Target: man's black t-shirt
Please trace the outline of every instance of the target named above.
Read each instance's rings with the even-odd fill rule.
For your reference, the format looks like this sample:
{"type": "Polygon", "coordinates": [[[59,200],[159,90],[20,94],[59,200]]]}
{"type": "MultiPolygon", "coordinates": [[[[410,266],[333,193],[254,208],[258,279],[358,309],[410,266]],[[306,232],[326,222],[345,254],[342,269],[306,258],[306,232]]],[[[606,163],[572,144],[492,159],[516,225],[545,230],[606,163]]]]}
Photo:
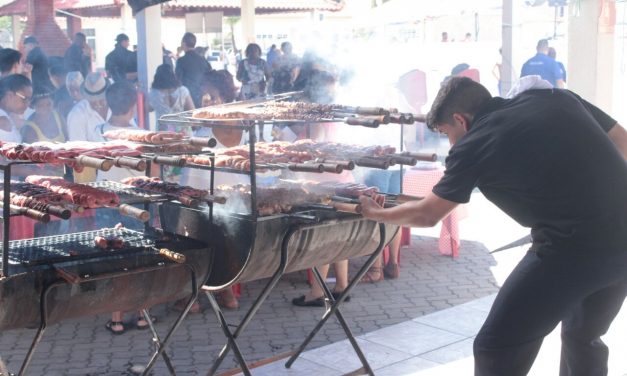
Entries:
{"type": "Polygon", "coordinates": [[[468,202],[473,187],[478,187],[486,197],[519,223],[532,229],[534,247],[565,248],[583,250],[598,248],[627,250],[627,207],[627,163],[606,133],[615,125],[616,121],[596,107],[568,90],[528,90],[513,99],[493,98],[476,114],[469,132],[452,147],[446,161],[445,177],[432,189],[437,196],[458,203],[468,202]]]}
{"type": "Polygon", "coordinates": [[[26,63],[31,64],[32,66],[32,74],[31,72],[32,82],[33,86],[44,87],[54,87],[50,79],[48,69],[48,58],[40,47],[36,47],[31,50],[27,56],[26,63]]]}
{"type": "Polygon", "coordinates": [[[188,88],[196,107],[200,107],[202,100],[202,86],[205,74],[211,71],[211,66],[208,61],[193,51],[193,50],[185,51],[185,55],[177,60],[175,72],[182,85],[188,88]]]}
{"type": "Polygon", "coordinates": [[[113,51],[108,54],[105,59],[105,69],[111,78],[116,82],[125,81],[127,78],[126,74],[137,72],[137,58],[136,54],[120,45],[116,45],[113,51]]]}

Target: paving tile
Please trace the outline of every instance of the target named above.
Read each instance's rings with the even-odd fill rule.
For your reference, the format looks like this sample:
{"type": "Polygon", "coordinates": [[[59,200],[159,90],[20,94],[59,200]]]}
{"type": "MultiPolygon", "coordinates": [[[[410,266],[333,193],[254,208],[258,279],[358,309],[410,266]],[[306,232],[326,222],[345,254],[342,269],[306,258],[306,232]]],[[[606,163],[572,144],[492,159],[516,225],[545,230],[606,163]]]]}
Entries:
{"type": "Polygon", "coordinates": [[[413,321],[409,321],[382,329],[363,335],[362,338],[394,349],[414,355],[422,354],[459,341],[467,337],[413,321]]]}
{"type": "Polygon", "coordinates": [[[416,375],[419,371],[439,366],[440,364],[425,359],[417,356],[395,363],[379,369],[375,369],[375,374],[378,376],[397,376],[404,375],[402,376],[416,375]]]}
{"type": "MultiPolygon", "coordinates": [[[[338,376],[343,375],[343,373],[334,369],[325,366],[305,359],[299,359],[295,361],[291,368],[287,369],[284,365],[287,359],[283,359],[283,360],[271,363],[257,368],[251,369],[251,373],[257,376],[283,376],[281,375],[290,376],[318,376],[322,375],[327,376],[338,376]]],[[[235,376],[240,376],[244,374],[240,373],[235,376]]]]}
{"type": "Polygon", "coordinates": [[[458,306],[440,311],[414,319],[413,321],[421,323],[462,335],[467,336],[471,336],[476,335],[483,324],[487,315],[487,312],[464,306],[458,306]]]}
{"type": "Polygon", "coordinates": [[[488,312],[489,312],[496,296],[496,294],[492,294],[482,298],[476,299],[466,303],[465,303],[460,306],[468,307],[483,311],[487,313],[488,312]]]}
{"type": "MultiPolygon", "coordinates": [[[[336,343],[305,352],[301,357],[317,363],[324,364],[332,368],[348,373],[363,367],[356,353],[348,340],[344,340],[336,343]]],[[[356,339],[368,362],[373,369],[380,368],[386,365],[406,359],[412,356],[411,354],[404,352],[363,339],[356,339]]]]}
{"type": "Polygon", "coordinates": [[[443,364],[470,357],[473,357],[473,344],[474,338],[469,338],[427,353],[421,354],[420,357],[437,363],[443,364]]]}

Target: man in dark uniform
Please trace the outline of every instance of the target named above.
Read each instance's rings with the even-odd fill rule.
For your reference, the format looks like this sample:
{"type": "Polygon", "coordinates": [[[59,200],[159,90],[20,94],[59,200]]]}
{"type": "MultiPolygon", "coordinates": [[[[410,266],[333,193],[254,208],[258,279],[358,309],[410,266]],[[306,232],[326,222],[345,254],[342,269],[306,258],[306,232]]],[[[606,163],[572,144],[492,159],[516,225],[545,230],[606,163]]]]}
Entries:
{"type": "Polygon", "coordinates": [[[197,54],[194,50],[196,43],[196,38],[194,34],[188,32],[182,37],[181,48],[185,54],[176,61],[175,73],[181,84],[189,90],[193,100],[194,104],[197,108],[202,106],[202,85],[206,74],[212,70],[211,66],[205,58],[197,54]]]}
{"type": "Polygon", "coordinates": [[[452,147],[447,158],[445,175],[425,199],[384,210],[368,198],[361,197],[364,216],[378,221],[421,227],[433,226],[459,204],[468,202],[474,188],[478,187],[487,198],[523,226],[530,227],[533,240],[532,246],[501,288],[490,312],[474,343],[475,375],[525,375],[530,369],[545,336],[562,322],[561,375],[607,375],[608,349],[600,339],[618,312],[627,292],[627,132],[614,119],[570,91],[559,89],[528,90],[511,99],[493,98],[483,86],[467,78],[453,77],[441,88],[427,117],[427,124],[432,129],[448,135],[452,147]]]}
{"type": "Polygon", "coordinates": [[[556,61],[548,56],[549,48],[548,40],[542,39],[538,41],[536,49],[537,51],[536,55],[525,62],[521,71],[521,77],[532,75],[538,75],[545,80],[551,83],[554,87],[563,88],[565,87],[564,82],[564,78],[559,66],[556,61]]]}
{"type": "Polygon", "coordinates": [[[125,34],[119,34],[116,38],[116,44],[114,50],[107,55],[105,59],[105,70],[107,71],[107,75],[115,81],[118,82],[122,80],[126,80],[133,83],[137,78],[137,58],[136,54],[129,50],[129,37],[125,34]]]}
{"type": "Polygon", "coordinates": [[[68,72],[73,71],[80,71],[84,78],[88,73],[90,73],[92,69],[91,54],[91,50],[87,42],[85,34],[79,32],[76,33],[72,44],[66,51],[64,55],[64,64],[68,72]]]}
{"type": "Polygon", "coordinates": [[[29,36],[24,39],[24,50],[26,57],[26,63],[32,65],[32,80],[33,86],[42,87],[54,87],[49,76],[49,71],[48,58],[40,47],[37,39],[33,36],[29,36]]]}

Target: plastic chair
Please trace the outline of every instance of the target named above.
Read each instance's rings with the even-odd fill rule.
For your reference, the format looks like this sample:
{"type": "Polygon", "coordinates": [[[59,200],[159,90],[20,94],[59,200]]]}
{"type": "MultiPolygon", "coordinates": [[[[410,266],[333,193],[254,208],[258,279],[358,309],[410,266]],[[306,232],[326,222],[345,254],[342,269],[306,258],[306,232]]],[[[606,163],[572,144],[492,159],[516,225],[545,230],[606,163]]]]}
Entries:
{"type": "MultiPolygon", "coordinates": [[[[422,112],[422,108],[427,102],[427,95],[426,74],[422,70],[414,69],[402,75],[398,81],[397,87],[407,102],[415,112],[421,114],[422,112]]],[[[420,146],[421,148],[424,144],[424,124],[417,124],[416,129],[420,146]]]]}
{"type": "Polygon", "coordinates": [[[462,77],[467,77],[478,83],[480,82],[480,73],[477,69],[473,68],[468,69],[464,70],[463,71],[457,74],[457,76],[462,77]]]}

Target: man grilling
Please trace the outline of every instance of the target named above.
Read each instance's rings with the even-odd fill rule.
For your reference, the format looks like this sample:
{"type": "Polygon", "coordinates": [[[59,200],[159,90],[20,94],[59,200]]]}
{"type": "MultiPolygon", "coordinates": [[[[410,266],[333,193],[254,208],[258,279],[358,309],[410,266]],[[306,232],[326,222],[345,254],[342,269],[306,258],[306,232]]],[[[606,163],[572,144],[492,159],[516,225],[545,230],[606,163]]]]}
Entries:
{"type": "Polygon", "coordinates": [[[608,349],[600,339],[618,312],[627,292],[627,132],[611,117],[570,91],[559,89],[528,90],[511,99],[493,98],[483,86],[467,78],[453,77],[441,88],[427,117],[428,127],[447,135],[452,145],[446,164],[445,175],[425,199],[384,210],[369,198],[361,197],[364,216],[381,222],[422,227],[434,226],[459,204],[468,202],[473,188],[478,187],[486,197],[523,226],[530,227],[533,240],[531,248],[504,283],[484,324],[474,341],[475,375],[525,375],[531,367],[544,337],[562,321],[562,345],[560,375],[607,375],[608,349]]]}

